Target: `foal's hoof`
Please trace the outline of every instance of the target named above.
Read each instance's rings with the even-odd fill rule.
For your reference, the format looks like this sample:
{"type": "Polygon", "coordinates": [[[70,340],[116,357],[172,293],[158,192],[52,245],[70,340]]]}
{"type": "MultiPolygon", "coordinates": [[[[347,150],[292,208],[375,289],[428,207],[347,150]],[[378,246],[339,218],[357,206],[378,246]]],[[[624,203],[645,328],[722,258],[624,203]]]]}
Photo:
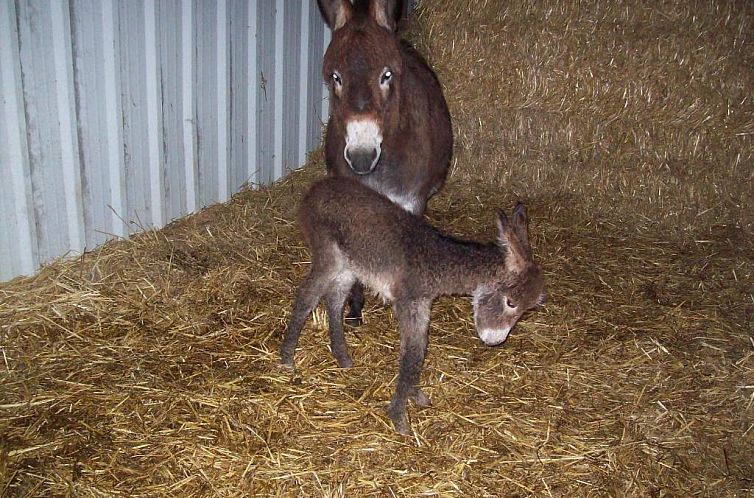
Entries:
{"type": "Polygon", "coordinates": [[[288,367],[293,368],[294,364],[295,348],[286,347],[286,345],[281,345],[278,351],[280,358],[280,364],[288,367]]]}
{"type": "Polygon", "coordinates": [[[337,359],[338,366],[341,368],[349,368],[353,367],[353,362],[351,358],[347,356],[346,357],[338,358],[337,359]]]}
{"type": "Polygon", "coordinates": [[[412,434],[410,424],[406,416],[405,419],[393,420],[395,431],[399,434],[406,436],[411,436],[412,434]]]}
{"type": "Polygon", "coordinates": [[[404,436],[411,436],[412,434],[410,423],[407,413],[404,411],[400,413],[393,409],[391,404],[387,409],[388,415],[393,422],[395,431],[400,434],[404,436]]]}
{"type": "Polygon", "coordinates": [[[413,394],[412,398],[415,404],[419,407],[423,408],[430,407],[431,403],[430,399],[422,390],[417,388],[415,393],[413,394]]]}

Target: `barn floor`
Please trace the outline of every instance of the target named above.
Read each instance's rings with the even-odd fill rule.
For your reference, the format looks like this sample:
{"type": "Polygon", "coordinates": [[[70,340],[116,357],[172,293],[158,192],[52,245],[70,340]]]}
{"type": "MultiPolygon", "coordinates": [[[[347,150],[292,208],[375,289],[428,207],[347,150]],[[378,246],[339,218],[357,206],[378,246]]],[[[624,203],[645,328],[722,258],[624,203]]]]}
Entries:
{"type": "Polygon", "coordinates": [[[323,315],[316,312],[301,340],[295,373],[279,367],[276,352],[297,285],[307,270],[308,254],[292,221],[299,196],[323,171],[321,154],[315,153],[306,167],[270,188],[242,191],[226,205],[213,206],[160,230],[109,243],[77,260],[53,263],[34,277],[0,285],[0,496],[752,496],[754,487],[754,189],[751,166],[754,162],[754,5],[747,2],[668,2],[659,7],[613,2],[512,2],[503,10],[486,0],[467,13],[459,1],[436,1],[422,9],[408,34],[430,58],[444,84],[453,115],[457,144],[450,182],[429,205],[428,218],[448,232],[481,239],[494,237],[494,211],[524,199],[529,210],[535,254],[546,272],[547,305],[524,316],[503,348],[485,348],[474,335],[469,298],[442,298],[433,307],[429,353],[421,381],[434,406],[409,408],[414,434],[409,439],[394,433],[384,412],[397,373],[398,335],[390,310],[371,297],[363,326],[346,333],[356,367],[339,370],[328,351],[323,315]]]}

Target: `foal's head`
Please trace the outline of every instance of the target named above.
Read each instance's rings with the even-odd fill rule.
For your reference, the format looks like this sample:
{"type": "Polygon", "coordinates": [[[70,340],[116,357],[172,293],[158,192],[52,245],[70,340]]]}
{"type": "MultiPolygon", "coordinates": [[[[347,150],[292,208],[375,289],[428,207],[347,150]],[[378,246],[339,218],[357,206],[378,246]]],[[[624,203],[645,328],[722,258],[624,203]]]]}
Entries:
{"type": "Polygon", "coordinates": [[[365,175],[373,171],[379,160],[384,137],[398,128],[398,111],[403,65],[398,38],[395,33],[395,13],[396,0],[357,1],[354,6],[347,0],[319,0],[320,7],[328,24],[333,31],[331,42],[324,57],[323,72],[325,80],[330,87],[330,100],[331,123],[341,130],[345,137],[344,158],[356,174],[365,175]]]}
{"type": "Polygon", "coordinates": [[[525,312],[544,302],[544,283],[541,268],[533,259],[528,233],[527,216],[524,206],[519,203],[514,210],[512,223],[503,211],[499,211],[498,224],[498,244],[504,248],[505,254],[504,270],[492,281],[478,287],[473,293],[473,302],[476,328],[479,338],[486,344],[490,346],[502,344],[507,338],[514,325],[525,312]]]}

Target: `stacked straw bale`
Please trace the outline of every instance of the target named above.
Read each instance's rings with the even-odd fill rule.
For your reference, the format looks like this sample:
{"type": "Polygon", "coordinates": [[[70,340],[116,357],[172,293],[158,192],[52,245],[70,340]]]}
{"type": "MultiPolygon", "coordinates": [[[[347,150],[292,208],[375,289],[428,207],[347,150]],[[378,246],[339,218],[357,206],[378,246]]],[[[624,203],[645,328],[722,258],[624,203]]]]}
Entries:
{"type": "Polygon", "coordinates": [[[530,211],[534,250],[546,272],[548,303],[523,318],[503,348],[485,348],[475,337],[468,298],[442,298],[433,307],[429,352],[421,383],[434,404],[424,411],[410,406],[414,437],[396,436],[384,412],[397,374],[398,336],[390,309],[370,298],[363,327],[347,332],[355,368],[342,371],[329,354],[323,314],[317,312],[302,335],[295,374],[278,367],[277,349],[296,287],[308,269],[308,254],[292,221],[300,194],[323,172],[321,152],[314,153],[307,167],[270,188],[243,191],[226,205],[214,206],[160,230],[109,243],[77,259],[48,265],[37,276],[0,285],[0,496],[747,496],[754,492],[754,262],[752,160],[754,156],[754,6],[751,2],[493,1],[425,0],[407,32],[437,68],[451,107],[457,139],[452,175],[444,191],[430,203],[429,218],[448,232],[481,239],[494,237],[494,210],[524,199],[530,211]]]}
{"type": "Polygon", "coordinates": [[[527,195],[534,191],[574,198],[591,216],[609,212],[635,213],[637,223],[646,218],[668,229],[694,230],[698,225],[729,224],[754,228],[754,55],[752,41],[754,25],[752,2],[681,1],[548,1],[540,2],[480,0],[472,6],[455,0],[428,1],[415,30],[420,45],[431,58],[446,89],[456,130],[456,172],[462,179],[479,179],[527,195]]]}

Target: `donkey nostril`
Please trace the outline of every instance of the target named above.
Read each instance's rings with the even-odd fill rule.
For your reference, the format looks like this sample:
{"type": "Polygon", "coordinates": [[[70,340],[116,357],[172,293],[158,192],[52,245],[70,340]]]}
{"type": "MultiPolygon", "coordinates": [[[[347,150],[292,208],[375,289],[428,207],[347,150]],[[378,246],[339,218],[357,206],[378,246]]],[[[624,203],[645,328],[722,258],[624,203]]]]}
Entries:
{"type": "Polygon", "coordinates": [[[379,154],[379,149],[373,149],[357,150],[353,151],[348,149],[345,152],[345,157],[349,165],[353,172],[359,175],[365,175],[371,173],[376,165],[379,154]]]}

